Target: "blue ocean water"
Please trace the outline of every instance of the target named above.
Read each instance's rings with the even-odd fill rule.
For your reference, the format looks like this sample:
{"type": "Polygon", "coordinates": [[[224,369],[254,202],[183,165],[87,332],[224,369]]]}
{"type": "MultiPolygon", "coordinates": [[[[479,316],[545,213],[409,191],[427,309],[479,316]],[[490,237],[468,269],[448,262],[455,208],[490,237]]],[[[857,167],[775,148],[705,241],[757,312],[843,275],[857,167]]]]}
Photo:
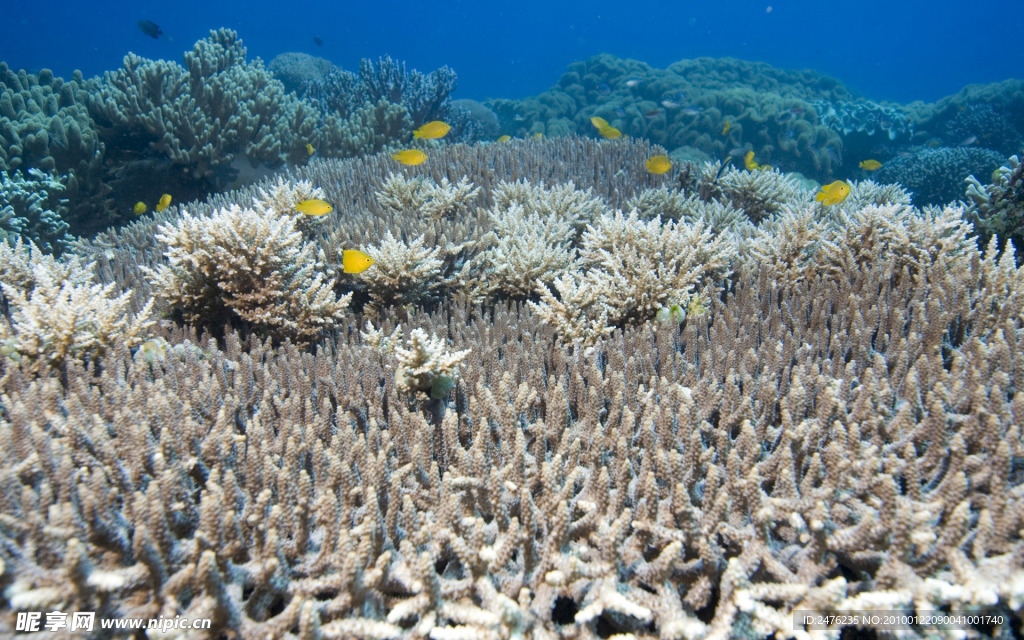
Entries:
{"type": "Polygon", "coordinates": [[[1019,0],[996,0],[973,3],[913,0],[820,3],[811,1],[739,0],[724,2],[550,2],[533,0],[514,3],[456,0],[444,2],[327,2],[209,1],[60,3],[60,8],[28,0],[5,0],[3,40],[0,44],[0,58],[14,68],[49,69],[66,78],[76,68],[88,76],[119,67],[124,53],[180,61],[182,53],[211,29],[225,27],[237,30],[252,55],[268,61],[281,52],[300,51],[324,57],[349,70],[360,60],[387,54],[425,72],[446,64],[458,73],[459,87],[453,98],[518,98],[536,94],[556,83],[568,64],[602,52],[633,58],[660,68],[682,58],[730,56],[790,68],[812,68],[835,77],[872,100],[934,101],[967,85],[1021,76],[1024,60],[1020,39],[1024,26],[1019,0]],[[135,25],[141,19],[157,23],[167,37],[151,40],[135,25]]]}

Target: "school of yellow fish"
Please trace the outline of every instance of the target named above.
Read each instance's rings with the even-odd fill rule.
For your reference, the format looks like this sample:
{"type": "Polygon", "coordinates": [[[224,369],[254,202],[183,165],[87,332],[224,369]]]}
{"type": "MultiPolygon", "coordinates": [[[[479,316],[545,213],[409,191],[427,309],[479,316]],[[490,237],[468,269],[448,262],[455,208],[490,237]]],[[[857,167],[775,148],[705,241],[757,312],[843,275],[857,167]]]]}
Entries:
{"type": "MultiPolygon", "coordinates": [[[[373,258],[358,249],[344,249],[342,253],[342,271],[347,274],[360,274],[375,264],[373,258]]],[[[850,185],[840,179],[821,187],[814,200],[826,206],[842,203],[850,194],[850,185]]],[[[295,212],[314,218],[322,218],[335,210],[330,203],[320,199],[307,199],[295,204],[295,212]]],[[[452,127],[443,121],[430,121],[413,131],[413,139],[437,140],[446,136],[452,127]]],[[[407,149],[393,152],[391,158],[404,165],[415,166],[423,163],[429,158],[424,150],[417,149],[407,149]]],[[[668,155],[660,154],[648,158],[645,163],[646,169],[652,175],[663,175],[670,171],[673,165],[668,155]]],[[[623,136],[621,131],[599,116],[592,116],[590,121],[602,138],[617,139],[623,136]]],[[[757,163],[754,150],[750,150],[744,156],[744,166],[748,171],[771,170],[771,165],[757,163]]],[[[161,212],[168,208],[172,200],[172,195],[164,193],[154,206],[154,211],[161,212]]],[[[875,159],[865,159],[858,164],[864,171],[875,171],[883,165],[875,159]]],[[[136,215],[144,215],[148,210],[146,203],[139,200],[132,209],[136,215]]],[[[731,120],[725,120],[720,135],[727,136],[731,129],[731,120]]],[[[159,344],[147,344],[143,346],[143,351],[160,352],[159,344]]],[[[511,142],[512,137],[506,134],[495,139],[498,144],[511,142]]],[[[317,152],[311,143],[305,143],[305,149],[310,157],[317,152]]],[[[538,140],[543,138],[543,133],[535,132],[530,137],[538,140]]]]}

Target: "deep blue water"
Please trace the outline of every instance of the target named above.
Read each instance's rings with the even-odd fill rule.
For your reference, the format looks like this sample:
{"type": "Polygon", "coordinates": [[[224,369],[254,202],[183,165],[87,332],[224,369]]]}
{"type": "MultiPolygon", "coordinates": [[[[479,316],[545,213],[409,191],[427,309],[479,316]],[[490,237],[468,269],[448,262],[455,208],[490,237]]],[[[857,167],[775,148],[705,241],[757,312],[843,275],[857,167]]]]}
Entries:
{"type": "Polygon", "coordinates": [[[812,68],[832,75],[869,98],[908,102],[916,99],[934,101],[967,85],[1024,76],[1024,15],[1020,0],[972,2],[904,0],[845,2],[750,0],[719,2],[555,2],[531,0],[517,3],[457,0],[444,2],[280,2],[228,0],[144,2],[41,3],[37,0],[4,0],[0,58],[14,68],[49,69],[66,78],[76,67],[88,76],[119,67],[125,52],[180,61],[182,53],[212,28],[227,27],[237,30],[252,55],[268,61],[283,51],[301,51],[324,57],[351,70],[361,58],[388,54],[423,72],[449,64],[460,76],[456,98],[522,97],[539,93],[554,84],[569,63],[602,52],[638,59],[660,68],[682,58],[731,56],[787,68],[812,68]],[[155,21],[172,40],[147,38],[135,24],[140,18],[155,21]],[[314,35],[322,37],[323,46],[314,45],[314,35]]]}

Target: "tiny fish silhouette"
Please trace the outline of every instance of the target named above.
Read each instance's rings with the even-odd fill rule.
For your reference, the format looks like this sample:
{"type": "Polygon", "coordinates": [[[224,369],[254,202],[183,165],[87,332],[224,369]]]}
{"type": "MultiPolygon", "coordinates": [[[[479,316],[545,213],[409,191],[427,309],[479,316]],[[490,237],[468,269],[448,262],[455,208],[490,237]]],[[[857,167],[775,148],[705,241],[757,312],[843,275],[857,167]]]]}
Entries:
{"type": "Polygon", "coordinates": [[[158,39],[163,33],[159,26],[155,23],[149,20],[138,20],[137,25],[142,32],[154,39],[158,39]]]}

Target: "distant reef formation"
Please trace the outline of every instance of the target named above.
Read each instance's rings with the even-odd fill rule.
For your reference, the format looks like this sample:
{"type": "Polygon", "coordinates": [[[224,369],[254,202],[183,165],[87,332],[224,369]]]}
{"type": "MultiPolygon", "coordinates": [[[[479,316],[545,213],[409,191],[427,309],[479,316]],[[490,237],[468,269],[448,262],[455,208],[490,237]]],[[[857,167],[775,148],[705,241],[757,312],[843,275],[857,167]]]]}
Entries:
{"type": "Polygon", "coordinates": [[[428,150],[447,143],[494,140],[501,136],[601,136],[593,122],[608,121],[610,130],[666,148],[674,161],[715,162],[774,168],[814,182],[872,178],[909,187],[915,205],[942,204],[965,197],[965,180],[972,175],[982,185],[1024,144],[1024,80],[970,86],[935,103],[901,104],[864,99],[836,79],[810,70],[787,70],[731,58],[680,60],[664,70],[605,54],[572,64],[555,87],[535,97],[518,100],[452,100],[458,76],[447,66],[423,74],[392,58],[362,59],[356,70],[344,70],[324,59],[293,52],[279,55],[268,65],[250,58],[237,32],[220,28],[194,44],[180,63],[126,55],[120,68],[86,80],[78,71],[67,81],[45,69],[37,74],[12,70],[0,61],[0,171],[6,175],[0,194],[0,237],[30,241],[45,251],[59,254],[75,236],[89,237],[106,228],[123,226],[169,194],[175,204],[249,184],[282,167],[301,167],[312,159],[356,157],[413,145],[413,129],[434,119],[452,126],[445,140],[414,143],[428,150]]]}
{"type": "Polygon", "coordinates": [[[19,236],[47,250],[60,251],[66,233],[86,235],[133,220],[137,201],[152,207],[166,192],[178,203],[253,181],[283,165],[303,165],[312,157],[353,157],[407,144],[422,118],[445,118],[459,125],[455,133],[465,140],[474,130],[468,110],[453,105],[449,96],[456,86],[456,74],[447,68],[424,75],[393,59],[363,60],[358,75],[338,70],[322,59],[313,64],[294,53],[272,66],[289,85],[270,72],[260,59],[250,60],[237,32],[220,28],[197,42],[183,57],[184,64],[126,54],[121,68],[87,80],[78,71],[67,82],[46,69],[37,74],[12,70],[0,61],[0,167],[18,193],[0,202],[0,231],[6,236],[19,236]],[[41,208],[59,192],[60,204],[41,208]],[[35,206],[25,204],[30,193],[35,206]]]}
{"type": "MultiPolygon", "coordinates": [[[[982,164],[990,172],[1000,164],[989,160],[1019,152],[1024,134],[1024,80],[1013,80],[987,85],[973,85],[935,103],[914,102],[908,105],[865,99],[836,79],[812,70],[781,70],[765,63],[725,58],[698,58],[676,62],[661,70],[639,61],[602,54],[571,64],[556,85],[540,95],[520,100],[495,99],[486,103],[498,115],[501,132],[513,136],[601,135],[590,119],[598,116],[627,136],[642,137],[671,151],[673,156],[740,161],[752,150],[757,162],[825,182],[838,178],[863,178],[869,175],[859,164],[871,158],[883,164],[925,151],[931,179],[946,181],[961,198],[963,180],[982,164]],[[953,153],[939,148],[965,148],[953,153]]],[[[950,192],[935,189],[915,195],[915,205],[947,203],[950,192]]],[[[915,170],[916,162],[903,162],[890,170],[893,180],[913,178],[901,166],[915,170]]]]}

